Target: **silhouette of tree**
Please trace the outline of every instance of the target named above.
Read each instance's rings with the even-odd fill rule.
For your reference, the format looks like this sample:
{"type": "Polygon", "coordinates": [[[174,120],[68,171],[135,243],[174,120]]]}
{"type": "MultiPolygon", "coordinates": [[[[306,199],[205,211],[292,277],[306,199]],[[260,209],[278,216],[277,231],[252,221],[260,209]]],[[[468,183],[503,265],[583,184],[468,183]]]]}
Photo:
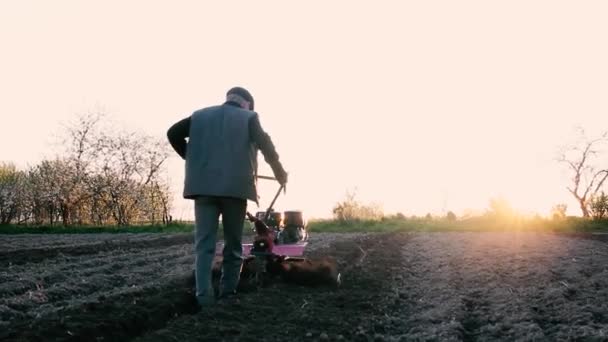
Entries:
{"type": "Polygon", "coordinates": [[[558,162],[565,164],[572,175],[572,184],[566,188],[577,199],[584,218],[590,217],[589,206],[589,199],[597,195],[608,177],[608,165],[604,164],[600,168],[598,160],[600,156],[601,149],[608,141],[608,132],[603,133],[599,138],[589,139],[585,134],[584,129],[579,129],[580,141],[577,143],[563,147],[558,157],[558,162]]]}

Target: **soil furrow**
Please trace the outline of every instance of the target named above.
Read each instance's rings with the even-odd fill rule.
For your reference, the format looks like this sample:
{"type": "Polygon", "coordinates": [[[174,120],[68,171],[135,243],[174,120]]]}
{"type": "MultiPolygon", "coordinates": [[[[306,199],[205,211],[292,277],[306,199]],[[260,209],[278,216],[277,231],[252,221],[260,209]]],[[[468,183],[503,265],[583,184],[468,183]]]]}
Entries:
{"type": "Polygon", "coordinates": [[[241,295],[240,303],[233,306],[218,306],[195,315],[186,315],[172,321],[164,328],[146,334],[136,341],[164,341],[169,340],[192,341],[199,340],[212,341],[216,340],[233,341],[299,341],[310,340],[328,334],[327,338],[342,338],[346,340],[365,340],[372,339],[384,331],[384,327],[378,324],[384,314],[385,308],[394,302],[396,294],[391,291],[391,280],[394,270],[392,265],[399,262],[399,248],[406,239],[405,235],[394,234],[334,242],[328,247],[310,254],[310,257],[332,255],[342,267],[343,285],[338,291],[327,288],[308,288],[280,283],[241,295]]]}
{"type": "Polygon", "coordinates": [[[61,255],[66,256],[77,256],[95,254],[106,251],[125,250],[135,250],[147,248],[155,248],[180,244],[193,243],[193,236],[190,234],[180,234],[149,240],[121,241],[122,242],[104,242],[73,246],[30,248],[11,251],[0,252],[0,265],[5,266],[39,262],[48,258],[56,257],[61,255]]]}
{"type": "MultiPolygon", "coordinates": [[[[40,263],[11,266],[14,277],[0,285],[0,298],[19,295],[31,291],[40,290],[40,288],[48,289],[57,284],[63,286],[71,283],[94,282],[87,278],[106,274],[123,275],[136,284],[142,278],[148,277],[150,272],[157,272],[163,268],[170,268],[183,257],[192,258],[190,244],[164,247],[158,250],[145,249],[141,250],[123,250],[124,254],[114,252],[103,252],[93,256],[66,257],[58,263],[54,261],[50,262],[45,261],[40,263]]],[[[111,288],[114,284],[103,279],[96,279],[101,281],[101,285],[111,288]]]]}
{"type": "Polygon", "coordinates": [[[114,341],[125,340],[139,335],[148,329],[158,329],[165,325],[168,320],[182,314],[193,313],[195,309],[190,276],[188,272],[160,285],[143,288],[136,291],[125,292],[106,297],[100,297],[97,301],[69,307],[34,319],[22,319],[11,322],[10,329],[0,331],[0,340],[7,341],[28,341],[43,340],[66,341],[114,341]]]}
{"type": "Polygon", "coordinates": [[[316,233],[306,253],[310,258],[334,256],[342,273],[343,284],[339,289],[295,286],[276,281],[263,288],[240,292],[240,303],[219,305],[194,315],[192,265],[194,260],[191,243],[153,248],[144,247],[102,251],[98,253],[49,258],[38,262],[0,268],[0,292],[5,291],[0,300],[0,340],[61,340],[216,341],[319,341],[323,340],[368,341],[430,340],[453,341],[550,340],[608,340],[608,245],[596,239],[534,232],[452,232],[448,233],[375,234],[336,235],[316,233]]]}
{"type": "Polygon", "coordinates": [[[391,338],[410,340],[498,341],[503,340],[567,340],[582,337],[600,340],[605,339],[608,328],[603,311],[607,306],[597,298],[608,298],[606,267],[599,265],[596,258],[603,254],[604,244],[593,240],[582,240],[554,234],[508,232],[504,233],[461,233],[415,234],[403,253],[407,268],[400,286],[403,305],[392,307],[387,324],[398,319],[402,324],[390,331],[391,338]]]}
{"type": "Polygon", "coordinates": [[[180,235],[181,233],[170,234],[148,233],[93,233],[91,234],[26,234],[8,235],[0,234],[0,244],[2,252],[19,250],[23,249],[40,248],[66,247],[80,245],[88,245],[102,242],[109,243],[118,243],[130,241],[139,241],[154,240],[159,238],[159,236],[167,236],[180,235]]]}

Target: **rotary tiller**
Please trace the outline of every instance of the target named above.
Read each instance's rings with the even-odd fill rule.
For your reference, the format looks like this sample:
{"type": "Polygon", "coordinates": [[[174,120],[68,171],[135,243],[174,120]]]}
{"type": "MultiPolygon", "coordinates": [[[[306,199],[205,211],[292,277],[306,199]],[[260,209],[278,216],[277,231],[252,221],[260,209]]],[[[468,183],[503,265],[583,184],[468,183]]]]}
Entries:
{"type": "MultiPolygon", "coordinates": [[[[243,243],[243,249],[244,263],[242,276],[254,277],[257,285],[263,285],[268,278],[274,276],[280,276],[283,280],[303,285],[316,285],[325,284],[339,286],[340,282],[340,275],[337,271],[337,266],[335,260],[328,258],[321,260],[312,260],[302,257],[308,244],[309,235],[302,211],[286,211],[282,213],[273,211],[273,206],[281,192],[285,190],[285,186],[281,186],[266,211],[257,212],[255,216],[247,212],[247,219],[251,222],[255,235],[252,243],[243,243]]],[[[216,254],[220,255],[224,244],[220,244],[216,250],[216,254]]],[[[260,176],[257,178],[270,179],[274,178],[260,176]]]]}

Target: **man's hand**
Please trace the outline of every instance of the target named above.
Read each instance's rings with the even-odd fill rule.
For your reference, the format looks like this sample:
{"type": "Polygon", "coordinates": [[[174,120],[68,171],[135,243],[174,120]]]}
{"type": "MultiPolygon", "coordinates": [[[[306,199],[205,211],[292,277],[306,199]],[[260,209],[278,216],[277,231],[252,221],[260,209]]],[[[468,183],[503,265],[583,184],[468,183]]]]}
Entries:
{"type": "Polygon", "coordinates": [[[281,167],[281,169],[276,171],[275,173],[275,177],[279,183],[279,184],[283,186],[286,185],[286,184],[288,180],[288,173],[284,170],[281,167]]]}

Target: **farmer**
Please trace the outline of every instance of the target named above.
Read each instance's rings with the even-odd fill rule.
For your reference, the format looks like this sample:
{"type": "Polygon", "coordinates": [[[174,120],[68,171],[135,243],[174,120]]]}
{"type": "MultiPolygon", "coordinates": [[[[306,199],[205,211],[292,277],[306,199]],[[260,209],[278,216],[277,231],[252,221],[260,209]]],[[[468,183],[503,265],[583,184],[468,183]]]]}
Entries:
{"type": "Polygon", "coordinates": [[[196,298],[201,307],[212,305],[215,301],[211,279],[212,275],[212,265],[215,253],[219,217],[221,213],[225,242],[223,252],[222,274],[220,282],[220,299],[235,298],[242,265],[242,246],[241,242],[248,199],[257,203],[258,197],[256,189],[257,159],[257,149],[261,150],[265,160],[271,167],[276,178],[281,185],[285,185],[287,181],[287,173],[283,168],[271,139],[261,126],[258,115],[254,110],[254,99],[248,91],[241,87],[234,87],[227,92],[225,104],[196,110],[192,115],[174,124],[167,132],[168,139],[173,148],[185,161],[185,184],[183,194],[184,198],[194,200],[195,208],[195,246],[196,259],[195,264],[196,298]]]}

